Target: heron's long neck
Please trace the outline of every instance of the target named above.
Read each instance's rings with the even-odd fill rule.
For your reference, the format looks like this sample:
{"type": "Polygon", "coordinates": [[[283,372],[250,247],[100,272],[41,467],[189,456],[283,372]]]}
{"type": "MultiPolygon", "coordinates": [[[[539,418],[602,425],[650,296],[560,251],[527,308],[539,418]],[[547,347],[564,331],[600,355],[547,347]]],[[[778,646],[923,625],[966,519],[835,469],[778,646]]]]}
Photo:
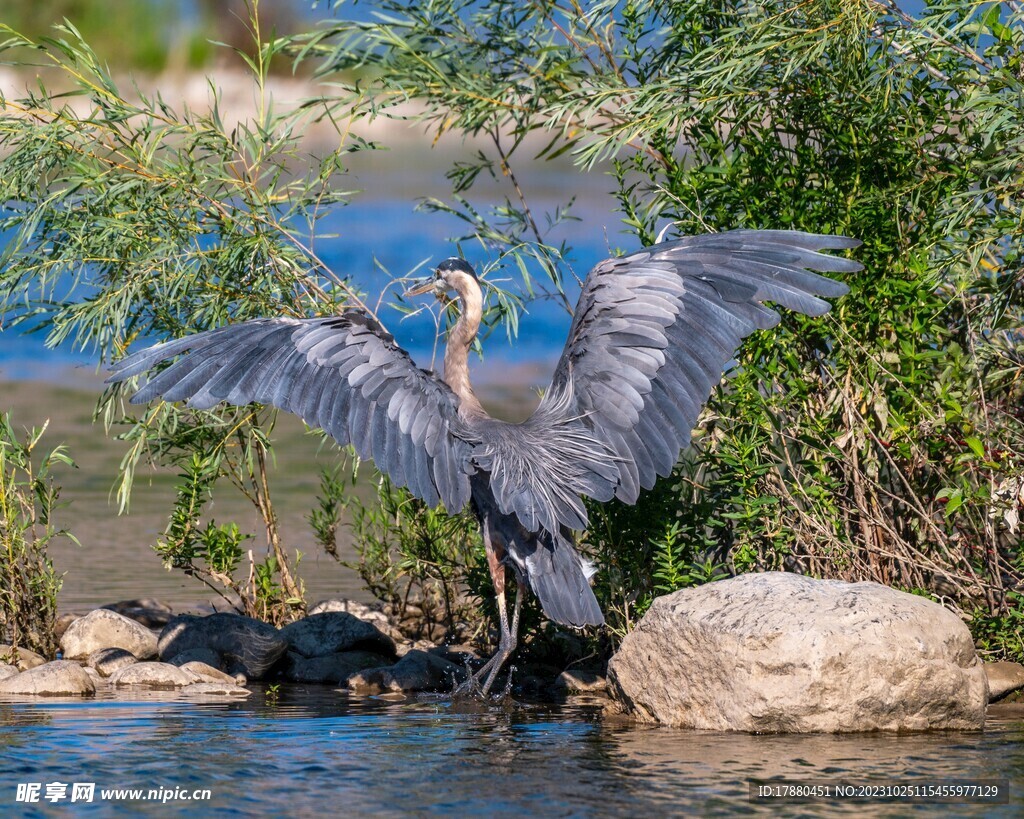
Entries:
{"type": "Polygon", "coordinates": [[[461,301],[461,315],[448,337],[444,360],[444,380],[460,399],[460,414],[466,416],[485,414],[483,409],[470,384],[468,358],[470,348],[477,334],[480,325],[482,312],[482,293],[478,284],[469,274],[460,274],[453,283],[461,301]]]}

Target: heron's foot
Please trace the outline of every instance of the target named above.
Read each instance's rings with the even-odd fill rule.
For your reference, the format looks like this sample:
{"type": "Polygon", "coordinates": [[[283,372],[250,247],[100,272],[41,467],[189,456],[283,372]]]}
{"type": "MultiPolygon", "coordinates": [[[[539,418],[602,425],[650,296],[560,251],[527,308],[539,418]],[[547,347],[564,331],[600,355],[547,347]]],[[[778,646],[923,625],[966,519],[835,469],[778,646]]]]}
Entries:
{"type": "Polygon", "coordinates": [[[515,649],[518,640],[510,633],[503,635],[498,649],[495,653],[480,669],[470,676],[456,688],[454,694],[458,696],[467,695],[477,695],[487,698],[499,672],[515,649]]]}

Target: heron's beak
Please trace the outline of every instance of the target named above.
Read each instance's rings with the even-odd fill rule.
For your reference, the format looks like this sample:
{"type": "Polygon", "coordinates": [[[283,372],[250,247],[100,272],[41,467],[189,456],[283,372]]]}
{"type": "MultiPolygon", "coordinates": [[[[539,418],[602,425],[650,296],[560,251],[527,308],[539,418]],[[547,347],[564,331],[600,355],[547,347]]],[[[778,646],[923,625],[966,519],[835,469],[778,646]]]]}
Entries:
{"type": "Polygon", "coordinates": [[[421,295],[433,290],[435,286],[435,281],[432,276],[424,279],[414,285],[403,294],[407,297],[421,295]]]}

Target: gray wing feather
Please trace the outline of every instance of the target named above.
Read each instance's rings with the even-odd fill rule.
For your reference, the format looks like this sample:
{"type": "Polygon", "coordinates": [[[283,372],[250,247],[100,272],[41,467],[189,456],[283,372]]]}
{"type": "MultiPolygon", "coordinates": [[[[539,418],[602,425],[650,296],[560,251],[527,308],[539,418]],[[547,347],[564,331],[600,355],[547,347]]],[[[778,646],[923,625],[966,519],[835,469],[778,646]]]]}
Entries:
{"type": "Polygon", "coordinates": [[[359,312],[351,311],[335,317],[311,319],[258,319],[158,344],[127,357],[115,365],[107,382],[118,382],[143,373],[171,358],[180,357],[150,379],[130,400],[140,404],[161,396],[171,401],[187,400],[191,407],[208,408],[223,400],[232,404],[265,403],[299,415],[308,424],[322,428],[343,445],[351,443],[362,458],[372,458],[380,470],[432,506],[442,502],[452,512],[462,509],[469,500],[470,490],[466,466],[469,450],[457,413],[457,397],[432,374],[417,368],[410,358],[378,324],[359,312]]]}
{"type": "MultiPolygon", "coordinates": [[[[535,415],[520,425],[519,440],[531,440],[533,459],[544,462],[550,482],[567,474],[576,476],[573,483],[562,479],[562,496],[569,488],[603,501],[613,495],[633,503],[641,490],[670,473],[682,449],[686,448],[701,409],[745,337],[756,330],[773,328],[781,318],[764,300],[813,317],[829,311],[828,300],[849,292],[846,285],[813,272],[851,273],[862,269],[857,262],[820,252],[856,247],[860,242],[843,237],[790,232],[740,230],[682,238],[597,265],[585,281],[566,343],[551,384],[535,415]],[[571,447],[547,443],[559,429],[584,427],[594,446],[574,459],[571,447]],[[595,468],[593,447],[604,447],[607,470],[595,468]]],[[[507,462],[520,457],[515,446],[506,445],[481,466],[492,473],[492,485],[503,513],[514,511],[526,526],[536,522],[553,532],[558,525],[576,528],[586,524],[585,510],[560,496],[542,480],[516,482],[507,462]]]]}

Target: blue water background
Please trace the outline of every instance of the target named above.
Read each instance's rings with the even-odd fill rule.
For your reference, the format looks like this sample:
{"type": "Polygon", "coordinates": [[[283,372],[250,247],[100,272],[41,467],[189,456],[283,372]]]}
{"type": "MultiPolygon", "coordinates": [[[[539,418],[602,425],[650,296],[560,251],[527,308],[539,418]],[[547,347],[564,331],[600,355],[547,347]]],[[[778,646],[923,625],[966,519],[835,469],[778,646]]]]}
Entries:
{"type": "MultiPolygon", "coordinates": [[[[401,288],[393,279],[411,274],[426,275],[441,259],[462,253],[479,269],[498,254],[488,255],[477,241],[456,242],[468,233],[467,225],[453,215],[416,210],[424,184],[404,184],[393,176],[384,183],[369,177],[362,182],[384,190],[386,195],[357,196],[349,205],[337,209],[322,220],[314,246],[319,257],[341,277],[349,277],[401,345],[410,351],[422,367],[439,363],[436,302],[429,296],[419,299],[428,309],[406,316],[390,307],[401,288]]],[[[474,375],[483,380],[494,379],[497,369],[511,364],[522,365],[524,372],[550,374],[564,342],[571,318],[562,300],[544,295],[529,302],[520,320],[517,337],[511,338],[499,327],[484,340],[485,362],[473,361],[474,375]]],[[[578,281],[615,246],[636,247],[636,239],[625,234],[605,189],[612,186],[606,177],[581,178],[592,194],[571,208],[579,219],[556,227],[544,238],[553,245],[566,240],[573,248],[567,258],[565,288],[570,304],[574,305],[579,293],[578,281]]],[[[0,380],[44,380],[64,383],[77,377],[84,385],[95,381],[101,365],[95,349],[77,350],[70,341],[49,349],[44,334],[13,328],[0,331],[0,380]]],[[[506,267],[490,271],[489,279],[526,297],[519,271],[511,261],[506,267]]],[[[545,191],[534,203],[540,213],[568,200],[572,195],[557,188],[545,191]]],[[[547,281],[539,265],[532,262],[530,273],[538,285],[547,281]]],[[[564,176],[566,186],[581,179],[564,176]]]]}

